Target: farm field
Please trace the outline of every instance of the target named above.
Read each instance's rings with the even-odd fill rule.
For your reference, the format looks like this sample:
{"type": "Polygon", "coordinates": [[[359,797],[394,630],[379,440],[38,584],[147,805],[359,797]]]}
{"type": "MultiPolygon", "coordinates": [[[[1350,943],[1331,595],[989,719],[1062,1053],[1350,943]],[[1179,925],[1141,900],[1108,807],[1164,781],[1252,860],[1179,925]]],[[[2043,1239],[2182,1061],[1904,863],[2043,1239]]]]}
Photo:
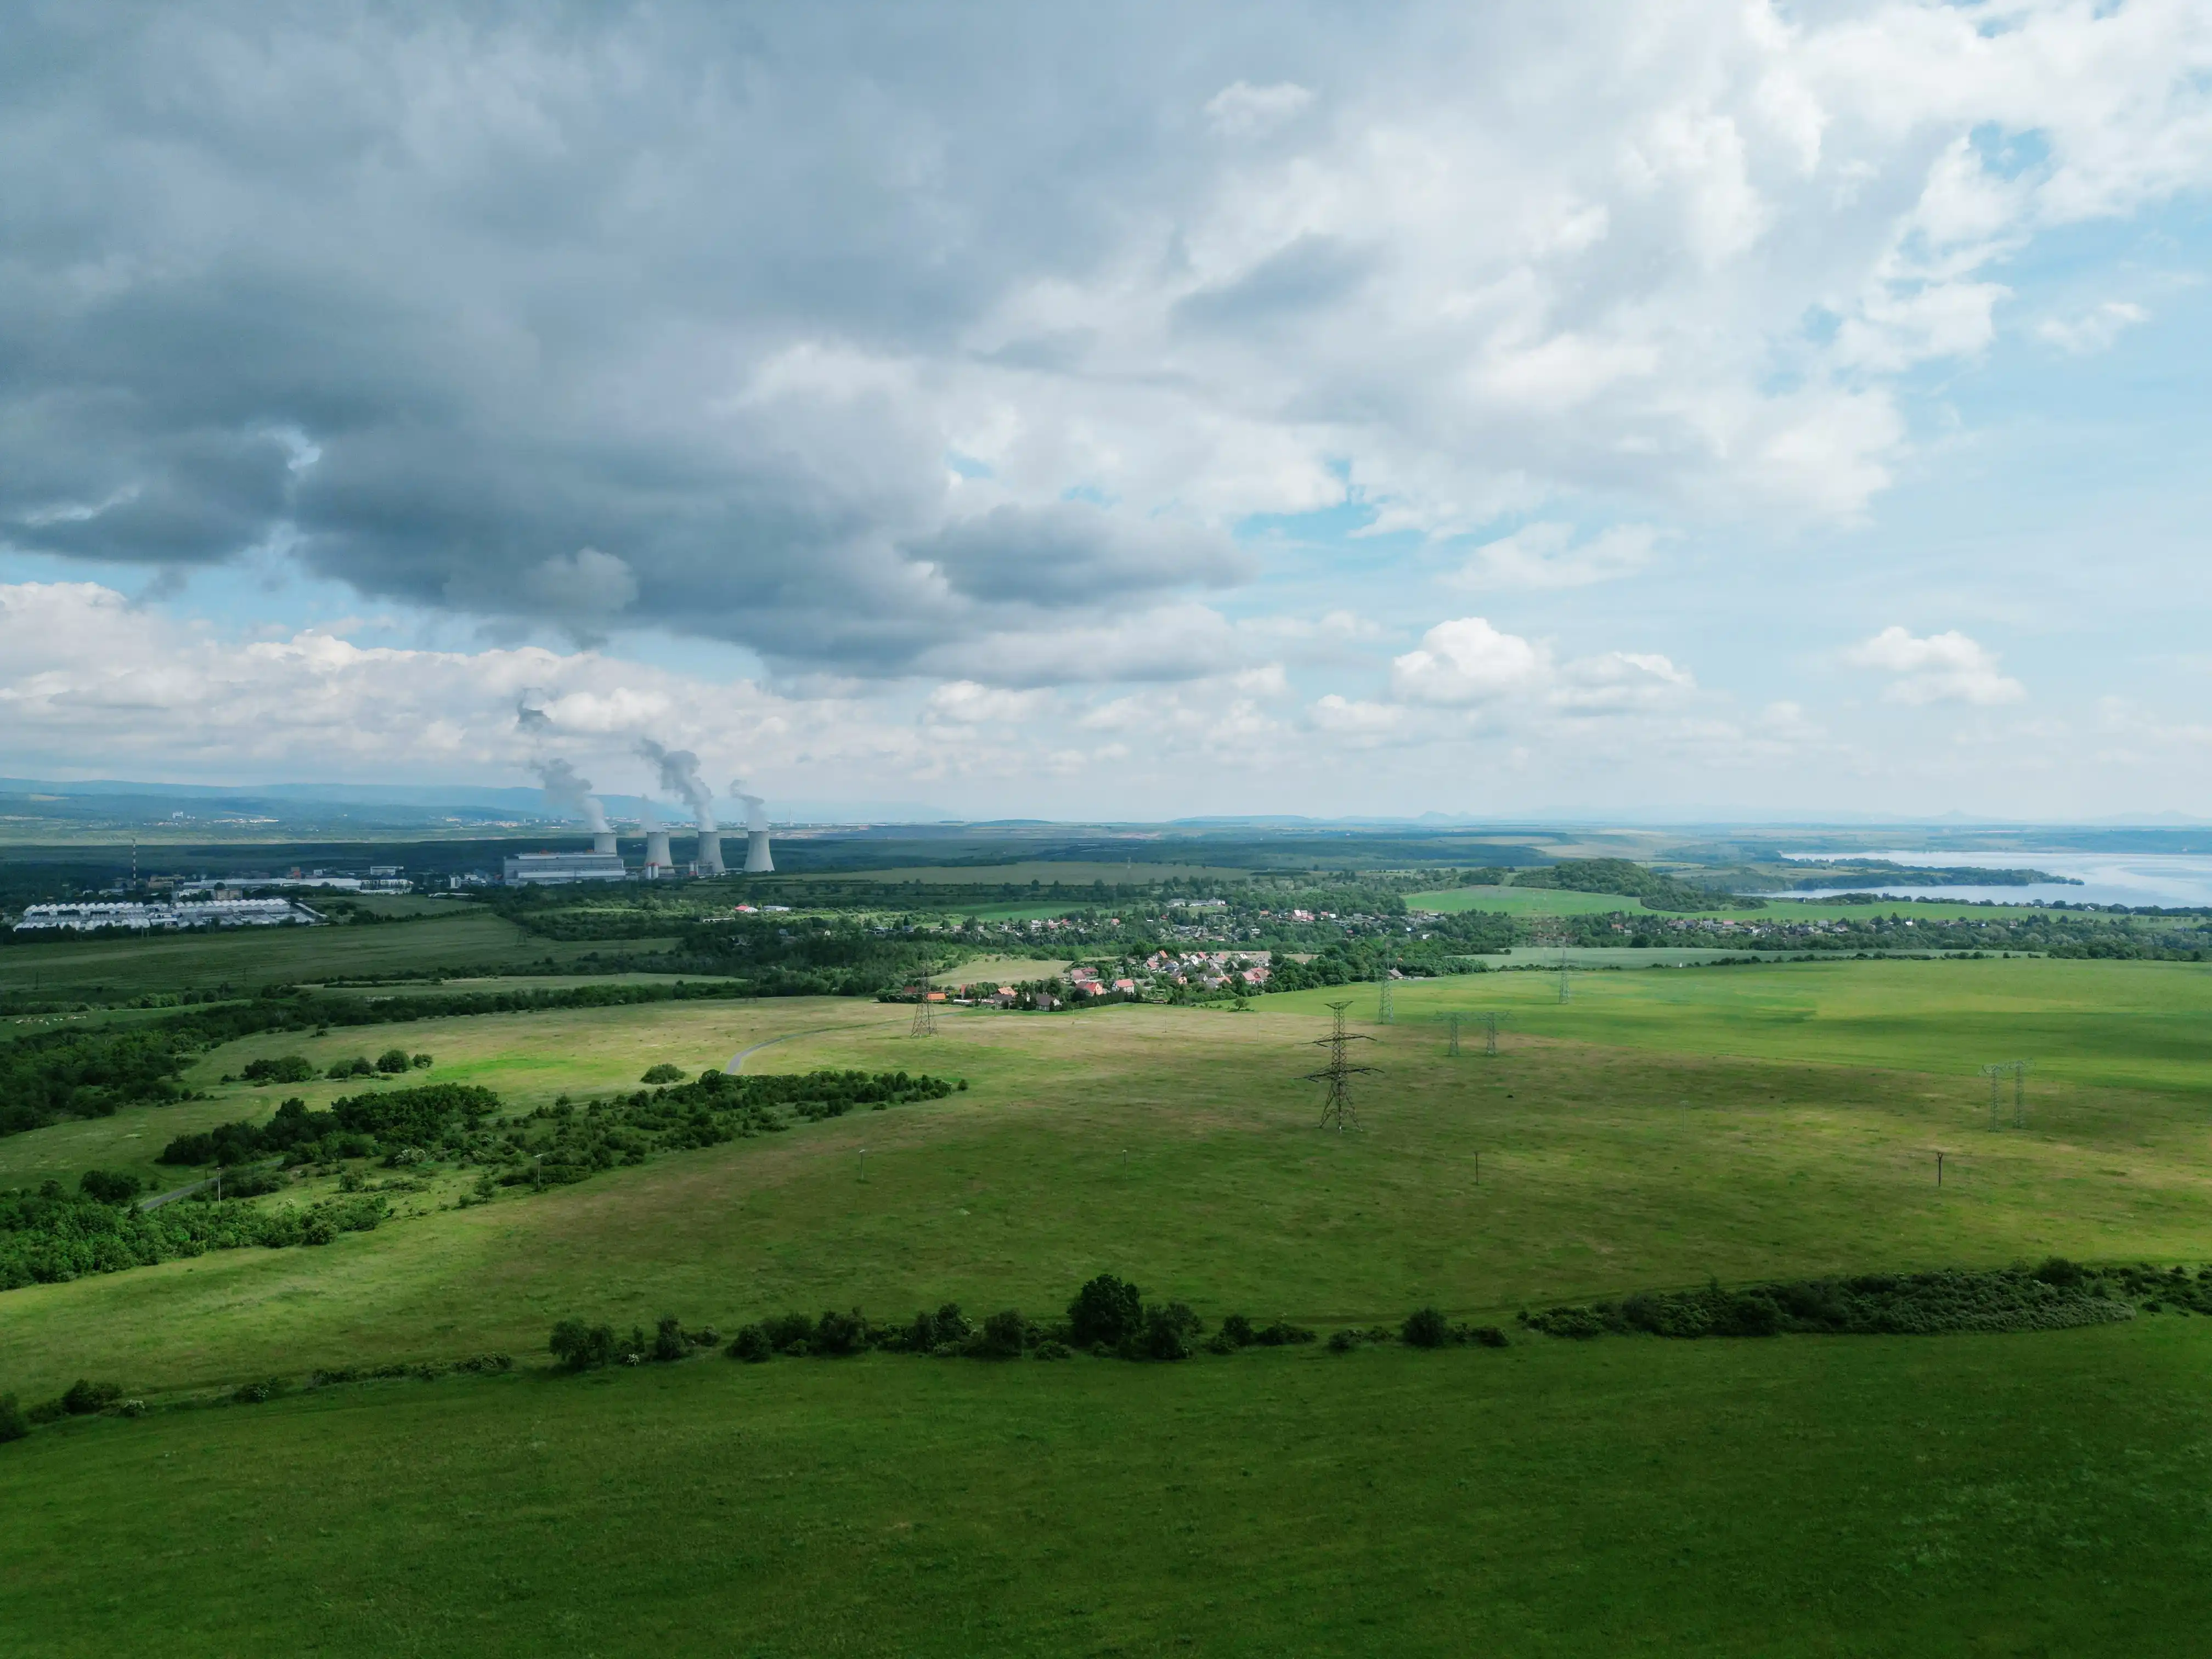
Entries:
{"type": "Polygon", "coordinates": [[[1986,919],[2004,915],[2003,908],[1936,900],[1883,899],[1874,906],[1786,898],[1768,899],[1765,910],[1751,911],[1716,908],[1700,912],[1649,911],[1635,897],[1564,890],[1509,886],[1474,886],[1407,894],[1407,907],[1447,914],[1488,911],[1519,915],[1601,915],[1627,911],[1655,920],[1688,916],[1724,917],[1742,921],[1777,921],[1823,920],[1865,920],[1874,915],[1896,915],[1930,919],[1986,919]]]}
{"type": "Polygon", "coordinates": [[[1183,864],[1130,864],[1117,860],[1033,860],[993,866],[922,866],[890,869],[839,872],[839,879],[888,883],[992,886],[1027,884],[1061,887],[1086,886],[1103,882],[1110,889],[1120,884],[1148,884],[1173,880],[1241,884],[1253,873],[1244,868],[1183,864]]]}
{"type": "MultiPolygon", "coordinates": [[[[1437,1028],[1453,1010],[1499,1009],[1512,1030],[1680,1054],[1802,1060],[1832,1065],[1896,1067],[1971,1079],[1981,1062],[2027,1057],[2035,1064],[2032,1094],[2045,1083],[2172,1091],[2200,1098],[2212,1092],[2212,963],[2093,962],[2018,957],[1987,959],[1802,960],[1772,964],[1571,973],[1571,1002],[1558,1003],[1556,975],[1527,970],[1400,982],[1394,991],[1399,1025],[1437,1028]]],[[[1270,997],[1267,1009],[1323,1011],[1328,1001],[1352,997],[1352,1018],[1371,1017],[1377,994],[1371,985],[1270,997]]]]}
{"type": "MultiPolygon", "coordinates": [[[[384,926],[339,926],[239,929],[131,939],[92,939],[9,945],[0,950],[0,992],[52,997],[100,994],[125,994],[316,981],[325,976],[362,977],[448,966],[476,968],[572,961],[607,945],[539,939],[486,910],[455,906],[441,914],[384,926]]],[[[623,941],[624,951],[657,948],[660,941],[623,941]]]]}
{"type": "Polygon", "coordinates": [[[2212,1610],[2203,1466],[2212,1321],[2144,1318],[2127,1326],[2014,1337],[1528,1344],[1504,1352],[1271,1351],[1154,1368],[1091,1359],[1004,1365],[885,1357],[740,1366],[719,1358],[579,1379],[535,1375],[352,1385],[263,1405],[73,1423],[0,1455],[0,1637],[23,1659],[98,1653],[909,1655],[1206,1654],[2188,1654],[2212,1610]]]}
{"type": "Polygon", "coordinates": [[[1062,974],[1073,964],[1068,957],[1030,957],[996,955],[969,959],[932,977],[931,983],[943,987],[994,981],[1012,981],[1040,980],[1062,974]]]}
{"type": "MultiPolygon", "coordinates": [[[[0,1138],[0,1187],[112,1168],[181,1183],[151,1158],[171,1135],[387,1084],[223,1085],[249,1059],[298,1052],[318,1066],[392,1046],[435,1056],[423,1080],[486,1084],[514,1111],[634,1088],[646,1067],[933,1071],[968,1091],[611,1169],[576,1184],[456,1208],[461,1176],[416,1183],[382,1226],[316,1248],[239,1249],[0,1293],[0,1389],[36,1401],[91,1376],[155,1403],[147,1418],[75,1420],[0,1449],[0,1504],[30,1521],[0,1537],[0,1636],[11,1653],[115,1651],[147,1638],[183,1653],[731,1650],[738,1653],[1381,1652],[2178,1652],[2203,1600],[2209,1322],[2171,1316],[2041,1335],[1573,1343],[1521,1334],[1507,1350],[1257,1351],[1152,1368],[1118,1361],[699,1360],[572,1378],[544,1370],[545,1333],[558,1318],[720,1328],[789,1309],[901,1318],[945,1301],[1049,1318],[1102,1269],[1198,1310],[1332,1328],[1394,1324],[1419,1304],[1512,1329],[1515,1310],[1644,1289],[2042,1259],[2204,1261],[2212,1182],[2205,1120],[2212,967],[2028,959],[1834,962],[1578,975],[1565,1006],[1551,975],[1495,972],[1398,984],[1395,1024],[1372,1024],[1373,987],[1255,998],[1250,1012],[1137,1006],[1048,1016],[963,1011],[915,1038],[908,1008],[848,998],[652,1003],[254,1036],[201,1056],[185,1081],[215,1097],[0,1138]],[[166,1409],[256,1377],[512,1353],[514,1375],[343,1385],[249,1407],[166,1409]],[[1318,1132],[1313,1040],[1347,994],[1366,1060],[1356,1135],[1318,1132]],[[2027,1127],[1990,1129],[1981,1059],[2033,1057],[2027,1127]],[[1503,1009],[1504,1052],[1446,1054],[1444,1014],[1503,1009]]],[[[324,1195],[327,1176],[263,1204],[324,1195]]]]}

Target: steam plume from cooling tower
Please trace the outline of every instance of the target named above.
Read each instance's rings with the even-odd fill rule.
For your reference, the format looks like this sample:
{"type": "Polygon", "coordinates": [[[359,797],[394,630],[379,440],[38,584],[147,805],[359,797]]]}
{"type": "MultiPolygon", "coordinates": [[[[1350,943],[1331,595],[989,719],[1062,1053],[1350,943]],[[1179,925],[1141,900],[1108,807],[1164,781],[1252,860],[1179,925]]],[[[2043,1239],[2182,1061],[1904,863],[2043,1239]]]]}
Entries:
{"type": "Polygon", "coordinates": [[[592,781],[580,776],[566,759],[556,757],[532,762],[532,769],[539,777],[549,804],[557,811],[586,818],[588,829],[596,836],[609,833],[610,827],[602,803],[591,793],[592,781]]]}
{"type": "Polygon", "coordinates": [[[660,787],[681,796],[692,811],[697,828],[703,833],[712,833],[717,829],[711,793],[698,776],[698,757],[690,751],[668,749],[649,738],[640,738],[636,751],[657,765],[660,787]]]}

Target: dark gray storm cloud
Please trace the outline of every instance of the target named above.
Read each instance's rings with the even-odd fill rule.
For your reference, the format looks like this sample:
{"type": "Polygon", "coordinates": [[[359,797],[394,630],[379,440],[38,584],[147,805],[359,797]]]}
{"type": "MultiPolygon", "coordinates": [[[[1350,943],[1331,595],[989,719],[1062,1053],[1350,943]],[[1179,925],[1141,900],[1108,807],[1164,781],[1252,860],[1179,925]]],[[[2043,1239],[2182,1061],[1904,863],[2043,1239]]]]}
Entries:
{"type": "Polygon", "coordinates": [[[105,5],[92,2],[14,12],[0,95],[0,537],[18,549],[174,568],[224,561],[271,541],[365,593],[592,635],[642,623],[744,642],[787,664],[896,672],[924,652],[1006,624],[1006,607],[1073,611],[1242,573],[1233,552],[1187,528],[1089,509],[962,519],[927,389],[871,382],[840,354],[896,364],[959,356],[963,333],[1015,283],[1087,267],[1113,245],[1132,202],[1172,200],[1176,161],[1219,76],[1155,62],[1144,13],[1082,21],[1036,8],[105,5]]]}

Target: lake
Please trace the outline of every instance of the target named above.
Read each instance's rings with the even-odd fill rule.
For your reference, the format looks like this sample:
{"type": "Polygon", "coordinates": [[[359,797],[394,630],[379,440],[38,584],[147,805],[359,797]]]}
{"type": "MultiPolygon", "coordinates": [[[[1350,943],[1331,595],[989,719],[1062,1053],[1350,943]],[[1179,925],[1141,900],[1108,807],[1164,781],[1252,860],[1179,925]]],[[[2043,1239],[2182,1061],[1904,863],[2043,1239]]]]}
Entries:
{"type": "MultiPolygon", "coordinates": [[[[1913,883],[1908,877],[1875,888],[1825,889],[1793,895],[1801,897],[1826,896],[1843,891],[1876,891],[1888,896],[1915,896],[2017,904],[2045,902],[2116,904],[2176,908],[2212,907],[2212,856],[2164,854],[2106,854],[2009,849],[2001,854],[1894,850],[1863,854],[1899,865],[1959,867],[2033,868],[2072,878],[2082,884],[2034,884],[2027,885],[1942,886],[1913,883]]],[[[1784,854],[1792,860],[1832,858],[1835,854],[1784,854]]]]}

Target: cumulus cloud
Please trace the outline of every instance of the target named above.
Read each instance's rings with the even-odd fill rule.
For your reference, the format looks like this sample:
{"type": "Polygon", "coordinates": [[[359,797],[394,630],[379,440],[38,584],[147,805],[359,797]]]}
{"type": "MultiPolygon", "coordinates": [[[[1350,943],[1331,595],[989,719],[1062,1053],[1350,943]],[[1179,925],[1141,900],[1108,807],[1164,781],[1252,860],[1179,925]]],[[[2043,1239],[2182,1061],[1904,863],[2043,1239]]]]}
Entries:
{"type": "Polygon", "coordinates": [[[1534,687],[1547,679],[1552,670],[1548,649],[1519,636],[1498,631],[1485,618],[1475,617],[1440,623],[1427,631],[1418,648],[1393,659],[1390,680],[1392,695],[1403,702],[1446,706],[1471,706],[1534,687]]]}
{"type": "Polygon", "coordinates": [[[1893,625],[1844,653],[1844,660],[1851,665],[1887,673],[1893,677],[1884,695],[1887,700],[1916,706],[1949,700],[1987,707],[2020,701],[2027,695],[2022,684],[2002,673],[1995,653],[1956,629],[1925,637],[1913,636],[1904,627],[1893,625]]]}
{"type": "Polygon", "coordinates": [[[1571,524],[1539,521],[1476,548],[1459,570],[1443,578],[1446,585],[1469,590],[1538,590],[1576,587],[1606,581],[1634,574],[1649,563],[1658,532],[1649,525],[1615,525],[1576,544],[1571,524]]]}
{"type": "Polygon", "coordinates": [[[2036,323],[2035,337],[2075,356],[2086,356],[2108,349],[2127,328],[2148,321],[2150,313],[2144,307],[2131,302],[2111,300],[2073,319],[2045,318],[2036,323]]]}
{"type": "MultiPolygon", "coordinates": [[[[1219,535],[1246,519],[1362,501],[1388,523],[1459,529],[1595,491],[1640,519],[1701,510],[1850,516],[1886,487],[1911,439],[1896,376],[1986,349],[2005,294],[1996,273],[2038,234],[2157,203],[2212,177],[2212,21],[2200,5],[2019,0],[1993,29],[1975,9],[1902,0],[1807,12],[1701,0],[1622,26],[1611,7],[1409,8],[1360,18],[1316,3],[1206,17],[1143,8],[1103,36],[1079,13],[980,6],[904,31],[866,9],[147,7],[89,1],[17,19],[0,82],[0,186],[12,257],[0,270],[0,543],[57,555],[184,568],[275,549],[368,595],[578,635],[650,626],[748,645],[787,672],[988,678],[993,658],[1048,673],[1009,645],[1042,610],[1103,640],[1127,614],[1246,574],[1219,535]],[[1075,492],[1112,504],[1086,521],[1061,506],[1075,492]]],[[[2136,319],[2106,310],[2045,337],[2081,349],[2136,319]]]]}

